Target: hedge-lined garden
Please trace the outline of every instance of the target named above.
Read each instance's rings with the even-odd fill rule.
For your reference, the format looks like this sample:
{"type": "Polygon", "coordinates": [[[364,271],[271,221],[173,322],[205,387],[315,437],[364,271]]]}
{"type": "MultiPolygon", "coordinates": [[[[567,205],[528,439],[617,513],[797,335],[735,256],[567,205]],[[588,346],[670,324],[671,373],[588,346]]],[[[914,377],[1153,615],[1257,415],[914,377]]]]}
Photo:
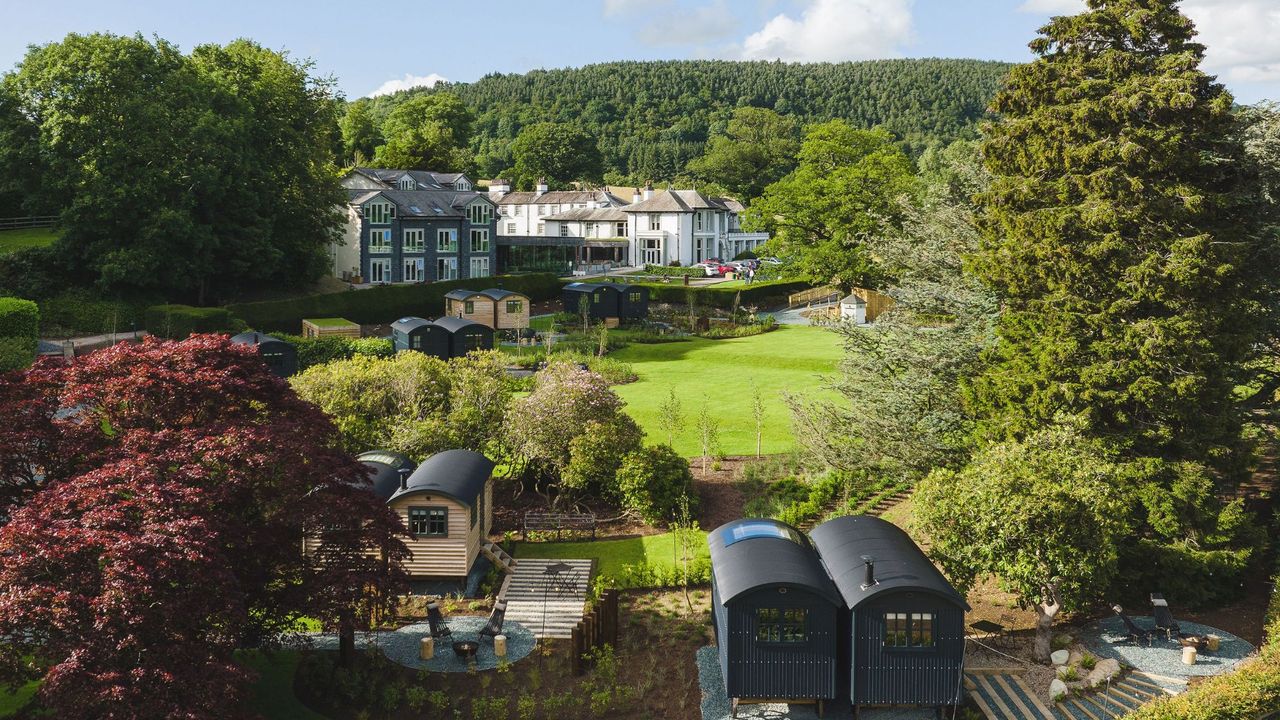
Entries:
{"type": "Polygon", "coordinates": [[[671,283],[634,283],[650,289],[650,303],[664,303],[687,304],[691,293],[699,306],[723,309],[731,309],[740,293],[738,301],[742,306],[764,306],[784,301],[788,295],[811,288],[811,284],[804,281],[779,280],[758,282],[747,285],[722,288],[715,285],[693,286],[671,283]]]}
{"type": "Polygon", "coordinates": [[[34,360],[38,342],[39,324],[39,309],[35,302],[16,298],[4,297],[0,299],[0,373],[28,367],[34,360]]]}
{"type": "Polygon", "coordinates": [[[405,316],[435,317],[443,313],[443,295],[452,290],[461,288],[482,289],[497,286],[527,295],[535,302],[559,297],[562,285],[554,274],[540,273],[407,285],[390,285],[371,288],[277,300],[230,305],[226,309],[255,329],[267,332],[298,333],[303,317],[341,317],[362,324],[388,323],[405,316]]]}

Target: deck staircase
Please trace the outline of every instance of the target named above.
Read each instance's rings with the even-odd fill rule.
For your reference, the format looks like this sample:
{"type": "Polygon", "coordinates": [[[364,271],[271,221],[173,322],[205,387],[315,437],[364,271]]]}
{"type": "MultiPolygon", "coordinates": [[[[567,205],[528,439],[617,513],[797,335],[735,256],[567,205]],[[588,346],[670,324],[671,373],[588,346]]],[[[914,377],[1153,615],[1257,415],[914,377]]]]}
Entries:
{"type": "Polygon", "coordinates": [[[1048,704],[1041,700],[1034,690],[1016,673],[990,672],[967,672],[964,681],[965,689],[989,720],[1109,720],[1122,717],[1137,708],[1172,692],[1161,685],[1156,679],[1137,672],[1128,673],[1098,692],[1068,696],[1061,703],[1048,704]]]}
{"type": "Polygon", "coordinates": [[[540,638],[570,638],[573,627],[582,619],[593,568],[593,561],[584,559],[545,559],[523,558],[516,563],[512,574],[508,577],[500,594],[507,603],[506,619],[517,621],[540,638]],[[554,582],[546,572],[546,567],[556,563],[563,563],[571,567],[554,582]]]}
{"type": "Polygon", "coordinates": [[[498,545],[490,541],[486,540],[481,543],[480,549],[482,554],[488,559],[497,567],[507,574],[513,573],[516,565],[516,560],[498,545]]]}

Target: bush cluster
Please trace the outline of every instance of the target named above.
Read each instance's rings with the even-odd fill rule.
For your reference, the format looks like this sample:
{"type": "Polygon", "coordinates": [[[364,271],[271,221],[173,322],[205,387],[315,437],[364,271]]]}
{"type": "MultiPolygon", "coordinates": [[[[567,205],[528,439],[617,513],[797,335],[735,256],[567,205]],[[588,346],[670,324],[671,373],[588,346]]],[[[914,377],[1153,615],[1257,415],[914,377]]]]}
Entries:
{"type": "Polygon", "coordinates": [[[387,358],[395,355],[394,345],[389,338],[352,338],[331,336],[311,338],[286,334],[276,334],[275,337],[293,346],[297,352],[299,372],[316,365],[321,365],[340,360],[346,360],[358,355],[365,356],[387,358]]]}
{"type": "Polygon", "coordinates": [[[734,325],[724,324],[717,324],[710,327],[705,331],[698,333],[699,337],[710,339],[722,339],[746,337],[754,336],[775,330],[778,326],[775,318],[771,315],[764,315],[760,321],[755,323],[734,325]]]}
{"type": "Polygon", "coordinates": [[[36,303],[18,298],[5,297],[0,299],[0,373],[27,367],[34,361],[39,335],[39,309],[36,303]]]}
{"type": "Polygon", "coordinates": [[[244,322],[225,308],[209,307],[199,307],[177,304],[166,304],[147,307],[144,316],[144,324],[150,334],[169,339],[182,340],[194,333],[217,333],[236,334],[249,328],[244,322]]]}
{"type": "Polygon", "coordinates": [[[228,309],[257,329],[272,332],[298,332],[304,317],[343,317],[362,324],[388,323],[405,316],[436,317],[443,313],[445,293],[459,288],[482,289],[501,284],[504,288],[527,295],[535,302],[555,298],[560,295],[562,285],[554,274],[540,273],[406,285],[389,285],[365,289],[231,305],[228,309]]]}
{"type": "Polygon", "coordinates": [[[636,512],[647,524],[656,525],[670,522],[674,516],[681,497],[689,496],[690,513],[696,513],[696,495],[691,493],[692,478],[687,461],[666,445],[654,445],[629,453],[623,460],[617,471],[617,486],[623,507],[636,512]]]}
{"type": "Polygon", "coordinates": [[[658,283],[637,283],[650,289],[650,303],[666,303],[685,304],[688,300],[689,293],[693,293],[698,306],[725,309],[732,309],[736,297],[741,305],[756,305],[761,306],[784,300],[787,295],[810,288],[809,282],[780,280],[767,282],[757,282],[750,285],[724,288],[715,285],[699,286],[666,285],[658,283]]]}
{"type": "Polygon", "coordinates": [[[102,299],[84,290],[78,290],[57,295],[40,301],[42,331],[47,335],[88,335],[115,332],[127,332],[134,329],[142,329],[145,325],[144,318],[147,305],[143,303],[102,299]]]}
{"type": "Polygon", "coordinates": [[[1122,582],[1136,593],[1145,592],[1146,588],[1159,587],[1166,596],[1185,606],[1203,608],[1239,597],[1244,588],[1244,576],[1254,555],[1252,548],[1233,548],[1205,549],[1194,547],[1187,543],[1143,538],[1123,546],[1122,564],[1130,570],[1122,582]]]}
{"type": "Polygon", "coordinates": [[[706,272],[704,268],[684,267],[678,267],[654,265],[646,265],[643,274],[659,276],[678,277],[706,277],[706,272]]]}

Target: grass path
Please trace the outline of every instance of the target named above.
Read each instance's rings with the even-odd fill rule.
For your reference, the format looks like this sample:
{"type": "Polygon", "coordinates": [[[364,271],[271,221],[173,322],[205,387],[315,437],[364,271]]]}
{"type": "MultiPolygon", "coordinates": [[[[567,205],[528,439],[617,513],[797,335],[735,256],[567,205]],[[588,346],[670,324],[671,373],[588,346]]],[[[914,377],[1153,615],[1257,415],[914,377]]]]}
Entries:
{"type": "Polygon", "coordinates": [[[26,229],[6,230],[0,231],[0,255],[28,248],[46,246],[50,244],[56,239],[57,235],[52,228],[30,228],[26,229]]]}
{"type": "Polygon", "coordinates": [[[720,340],[693,338],[686,342],[647,345],[635,343],[610,355],[633,365],[641,380],[614,388],[627,404],[627,410],[646,432],[648,442],[666,442],[667,434],[660,424],[658,409],[673,388],[681,401],[686,422],[675,440],[675,450],[685,457],[701,454],[695,421],[705,401],[719,423],[722,451],[729,455],[755,453],[755,424],[752,413],[752,381],[758,383],[765,406],[762,452],[771,454],[785,452],[794,447],[790,412],[781,398],[781,393],[812,394],[820,389],[821,376],[833,373],[842,353],[839,336],[825,329],[802,326],[784,326],[775,331],[752,337],[720,340]]]}
{"type": "MultiPolygon", "coordinates": [[[[592,559],[597,560],[597,574],[604,576],[615,576],[620,573],[624,565],[646,563],[673,567],[676,562],[676,548],[673,532],[664,534],[621,539],[567,542],[524,542],[519,544],[516,553],[517,560],[521,558],[551,559],[556,558],[592,559]]],[[[699,532],[700,537],[691,544],[702,558],[709,555],[704,532],[699,532]]]]}

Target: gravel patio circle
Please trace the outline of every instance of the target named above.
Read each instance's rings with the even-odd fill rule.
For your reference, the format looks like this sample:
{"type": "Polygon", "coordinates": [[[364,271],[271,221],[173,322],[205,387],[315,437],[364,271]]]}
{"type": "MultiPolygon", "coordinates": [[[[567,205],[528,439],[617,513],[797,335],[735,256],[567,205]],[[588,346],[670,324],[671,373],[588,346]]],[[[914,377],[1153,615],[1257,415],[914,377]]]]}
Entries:
{"type": "Polygon", "coordinates": [[[1213,633],[1221,638],[1219,652],[1198,654],[1196,665],[1185,665],[1181,663],[1182,649],[1176,640],[1168,640],[1163,630],[1155,630],[1154,618],[1148,616],[1132,617],[1137,626],[1154,632],[1151,646],[1126,640],[1127,633],[1120,617],[1108,617],[1085,626],[1080,633],[1079,641],[1094,654],[1103,658],[1113,658],[1144,673],[1179,678],[1216,675],[1230,671],[1243,659],[1256,649],[1248,642],[1230,633],[1205,625],[1183,621],[1179,623],[1183,634],[1202,636],[1213,633]]]}
{"type": "MultiPolygon", "coordinates": [[[[364,648],[377,647],[391,660],[407,667],[435,672],[468,672],[472,667],[454,653],[451,646],[452,642],[469,640],[478,641],[479,647],[474,663],[475,669],[480,671],[498,668],[499,658],[495,655],[492,638],[480,638],[478,633],[488,621],[482,617],[456,617],[445,620],[454,637],[436,641],[433,659],[424,661],[419,658],[420,640],[430,635],[427,623],[408,625],[389,632],[357,634],[357,644],[364,648]]],[[[533,633],[518,622],[509,620],[504,623],[503,633],[507,638],[506,663],[517,662],[530,654],[536,643],[533,633]]],[[[336,650],[338,646],[338,637],[332,634],[311,635],[312,645],[317,649],[336,650]]]]}

